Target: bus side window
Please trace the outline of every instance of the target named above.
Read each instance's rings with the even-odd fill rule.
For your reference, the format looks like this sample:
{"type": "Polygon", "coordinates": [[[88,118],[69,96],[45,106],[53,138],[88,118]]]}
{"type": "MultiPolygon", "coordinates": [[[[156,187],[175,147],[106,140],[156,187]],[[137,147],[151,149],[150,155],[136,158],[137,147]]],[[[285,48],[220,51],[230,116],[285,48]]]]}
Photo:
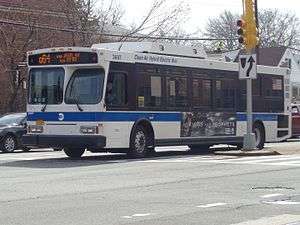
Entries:
{"type": "Polygon", "coordinates": [[[158,75],[142,74],[139,79],[138,96],[138,104],[139,108],[143,108],[145,107],[149,108],[161,107],[162,103],[162,77],[158,75]]]}
{"type": "Polygon", "coordinates": [[[188,97],[187,82],[187,78],[185,77],[168,77],[166,78],[167,90],[167,102],[168,106],[177,107],[184,107],[188,105],[188,97]]]}
{"type": "Polygon", "coordinates": [[[106,90],[106,94],[105,101],[108,106],[115,107],[125,106],[127,103],[127,77],[125,73],[119,72],[112,72],[114,73],[110,73],[108,78],[106,90]]]}
{"type": "Polygon", "coordinates": [[[212,84],[211,80],[194,78],[196,79],[193,79],[193,106],[196,107],[211,107],[211,103],[212,103],[211,99],[212,95],[212,84]]]}
{"type": "Polygon", "coordinates": [[[235,92],[236,90],[235,85],[233,80],[216,80],[216,86],[215,107],[218,108],[222,108],[231,109],[235,107],[235,92]]]}

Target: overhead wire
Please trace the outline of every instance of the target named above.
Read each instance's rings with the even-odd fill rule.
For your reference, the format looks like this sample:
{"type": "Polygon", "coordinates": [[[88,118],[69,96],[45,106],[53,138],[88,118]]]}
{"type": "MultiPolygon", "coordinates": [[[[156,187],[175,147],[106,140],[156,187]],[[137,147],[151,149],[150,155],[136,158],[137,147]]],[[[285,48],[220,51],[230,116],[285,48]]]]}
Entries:
{"type": "Polygon", "coordinates": [[[128,38],[137,39],[141,39],[162,40],[167,40],[188,41],[219,41],[234,40],[238,40],[235,38],[201,38],[197,37],[185,38],[175,37],[169,36],[161,37],[157,36],[139,35],[127,35],[126,33],[122,34],[102,33],[100,33],[96,30],[85,31],[76,29],[66,28],[53,27],[53,26],[37,24],[31,24],[19,21],[12,20],[8,20],[0,19],[0,24],[5,24],[19,26],[34,28],[39,29],[44,29],[48,30],[66,32],[70,33],[91,34],[99,36],[114,37],[122,37],[126,36],[128,38]]]}

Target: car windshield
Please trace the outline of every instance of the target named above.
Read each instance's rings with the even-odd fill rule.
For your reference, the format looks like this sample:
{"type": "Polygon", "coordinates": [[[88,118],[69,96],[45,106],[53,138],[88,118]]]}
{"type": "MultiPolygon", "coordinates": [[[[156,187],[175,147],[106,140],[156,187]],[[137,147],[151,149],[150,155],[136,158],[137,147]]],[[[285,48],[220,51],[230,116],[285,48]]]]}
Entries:
{"type": "Polygon", "coordinates": [[[19,114],[10,114],[12,115],[7,115],[0,117],[0,125],[18,125],[25,119],[25,115],[19,114]]]}
{"type": "Polygon", "coordinates": [[[63,99],[64,72],[64,69],[60,68],[35,68],[30,70],[29,79],[30,84],[29,95],[29,104],[61,104],[63,99]]]}
{"type": "Polygon", "coordinates": [[[95,104],[99,103],[102,98],[103,87],[104,77],[104,71],[100,69],[80,69],[75,71],[70,80],[66,91],[66,95],[65,102],[68,104],[95,104]]]}

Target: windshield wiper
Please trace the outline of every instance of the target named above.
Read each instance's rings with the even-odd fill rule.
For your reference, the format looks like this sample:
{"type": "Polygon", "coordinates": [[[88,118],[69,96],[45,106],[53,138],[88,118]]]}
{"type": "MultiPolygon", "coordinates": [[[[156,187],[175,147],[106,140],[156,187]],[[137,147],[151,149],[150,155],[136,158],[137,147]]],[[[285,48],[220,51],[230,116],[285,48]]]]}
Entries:
{"type": "Polygon", "coordinates": [[[81,106],[80,106],[78,102],[76,102],[76,103],[78,110],[82,112],[83,111],[84,111],[81,106]]]}
{"type": "Polygon", "coordinates": [[[79,100],[78,99],[74,99],[74,102],[77,106],[78,110],[82,112],[83,110],[84,112],[83,108],[79,105],[79,100]]]}

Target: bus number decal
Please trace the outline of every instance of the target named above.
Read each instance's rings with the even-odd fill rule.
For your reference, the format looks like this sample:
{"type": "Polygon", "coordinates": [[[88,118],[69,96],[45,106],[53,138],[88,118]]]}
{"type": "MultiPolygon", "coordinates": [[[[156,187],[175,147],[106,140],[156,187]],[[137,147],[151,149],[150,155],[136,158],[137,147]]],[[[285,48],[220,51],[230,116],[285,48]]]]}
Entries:
{"type": "Polygon", "coordinates": [[[113,60],[122,60],[122,55],[117,55],[113,54],[113,60]]]}

